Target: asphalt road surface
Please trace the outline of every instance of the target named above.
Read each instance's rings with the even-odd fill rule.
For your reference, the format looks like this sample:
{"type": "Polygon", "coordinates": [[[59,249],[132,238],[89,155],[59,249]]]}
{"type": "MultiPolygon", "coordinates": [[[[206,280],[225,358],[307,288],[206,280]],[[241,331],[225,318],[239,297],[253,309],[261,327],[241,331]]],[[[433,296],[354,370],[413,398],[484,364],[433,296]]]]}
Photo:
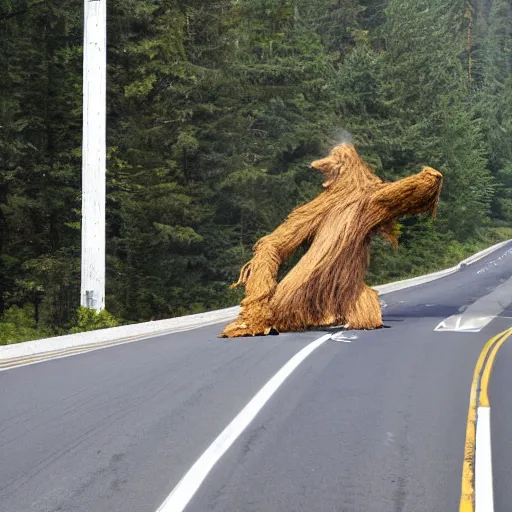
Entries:
{"type": "MultiPolygon", "coordinates": [[[[443,512],[458,511],[470,388],[474,369],[482,347],[490,337],[512,326],[510,307],[503,303],[504,311],[479,332],[434,332],[435,327],[445,318],[461,312],[500,286],[506,290],[512,271],[512,245],[506,246],[478,263],[440,280],[384,296],[384,330],[345,333],[353,339],[324,342],[294,370],[213,468],[186,507],[187,512],[443,512]]],[[[0,511],[6,512],[155,512],[194,463],[262,387],[294,355],[326,332],[322,331],[248,339],[218,340],[223,324],[104,349],[0,372],[0,511]]],[[[491,380],[491,423],[495,512],[511,512],[512,495],[512,341],[508,341],[498,353],[491,380]]]]}

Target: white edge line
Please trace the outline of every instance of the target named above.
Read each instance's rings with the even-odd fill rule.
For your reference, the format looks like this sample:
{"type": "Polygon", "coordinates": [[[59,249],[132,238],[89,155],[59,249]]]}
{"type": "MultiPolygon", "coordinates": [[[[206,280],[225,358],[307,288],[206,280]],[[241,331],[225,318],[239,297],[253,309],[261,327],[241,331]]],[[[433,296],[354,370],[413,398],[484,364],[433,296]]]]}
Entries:
{"type": "Polygon", "coordinates": [[[290,359],[261,389],[230,423],[199,458],[184,476],[157,510],[157,512],[182,512],[193,497],[213,467],[247,427],[271,397],[293,371],[317,348],[330,339],[331,334],[326,334],[308,345],[290,359]]]}
{"type": "Polygon", "coordinates": [[[475,512],[494,512],[493,493],[492,460],[491,441],[490,418],[490,407],[478,407],[477,412],[476,442],[475,457],[475,512]]]}

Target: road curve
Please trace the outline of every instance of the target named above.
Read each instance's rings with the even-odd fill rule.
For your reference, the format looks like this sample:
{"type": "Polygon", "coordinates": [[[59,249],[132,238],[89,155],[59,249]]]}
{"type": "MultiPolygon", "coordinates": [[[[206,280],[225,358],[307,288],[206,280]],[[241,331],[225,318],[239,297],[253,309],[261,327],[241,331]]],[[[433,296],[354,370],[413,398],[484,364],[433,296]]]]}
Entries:
{"type": "MultiPolygon", "coordinates": [[[[305,511],[377,512],[458,510],[470,387],[475,364],[487,339],[512,326],[510,306],[478,332],[434,332],[435,327],[445,318],[464,311],[471,303],[487,312],[483,298],[501,286],[506,291],[512,271],[512,244],[478,262],[438,281],[383,296],[385,330],[348,333],[356,339],[325,342],[294,370],[214,467],[187,506],[186,511],[258,512],[305,511]]],[[[249,339],[220,340],[216,337],[222,325],[155,338],[0,372],[0,509],[4,512],[99,512],[112,511],[155,512],[199,457],[272,376],[296,354],[326,332],[322,331],[249,339]]],[[[492,441],[495,512],[507,512],[512,501],[512,400],[507,390],[511,388],[512,342],[505,343],[498,353],[490,384],[492,441]]]]}

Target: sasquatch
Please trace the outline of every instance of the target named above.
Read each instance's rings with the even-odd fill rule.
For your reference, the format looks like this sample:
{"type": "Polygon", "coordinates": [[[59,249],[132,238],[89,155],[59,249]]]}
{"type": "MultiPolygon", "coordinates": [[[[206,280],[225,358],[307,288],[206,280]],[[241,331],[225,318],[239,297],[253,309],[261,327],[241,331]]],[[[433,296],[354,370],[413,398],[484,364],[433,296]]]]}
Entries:
{"type": "Polygon", "coordinates": [[[310,202],[296,208],[274,232],[258,240],[254,247],[253,258],[242,267],[239,280],[233,287],[242,284],[246,287],[238,319],[227,325],[220,337],[231,337],[264,335],[273,332],[302,331],[312,327],[343,325],[351,329],[374,329],[382,326],[382,316],[377,292],[365,284],[364,280],[369,261],[370,241],[373,235],[380,234],[397,247],[396,218],[406,215],[424,213],[435,215],[442,185],[442,174],[433,168],[425,167],[417,174],[392,182],[383,182],[359,156],[352,144],[343,143],[333,148],[326,158],[312,162],[311,166],[323,173],[325,190],[310,202]],[[278,284],[277,277],[279,267],[298,248],[307,242],[310,247],[299,261],[278,284]]]}

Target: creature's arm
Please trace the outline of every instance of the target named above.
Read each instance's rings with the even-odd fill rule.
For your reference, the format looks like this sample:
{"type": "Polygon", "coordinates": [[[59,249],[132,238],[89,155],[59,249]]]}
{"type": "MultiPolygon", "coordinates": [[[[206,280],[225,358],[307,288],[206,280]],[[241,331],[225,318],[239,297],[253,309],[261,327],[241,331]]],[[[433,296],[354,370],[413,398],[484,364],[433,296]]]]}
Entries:
{"type": "Polygon", "coordinates": [[[372,196],[370,204],[372,208],[377,208],[376,217],[381,225],[388,222],[397,217],[405,215],[430,212],[434,216],[436,212],[439,196],[442,185],[442,175],[434,169],[426,167],[419,173],[385,185],[377,190],[372,196]]]}
{"type": "Polygon", "coordinates": [[[321,218],[315,208],[308,209],[306,204],[293,211],[285,221],[272,233],[263,237],[254,245],[253,258],[241,268],[239,280],[232,287],[242,284],[246,287],[246,303],[268,297],[272,294],[277,284],[277,275],[279,267],[291,254],[307,240],[314,236],[321,218]],[[311,211],[315,211],[315,215],[311,215],[311,211]]]}
{"type": "Polygon", "coordinates": [[[272,314],[269,304],[277,285],[277,277],[279,266],[303,243],[314,236],[323,217],[321,213],[323,205],[322,199],[317,198],[311,202],[296,209],[290,215],[273,233],[263,237],[255,244],[253,258],[241,268],[239,281],[231,287],[241,284],[245,285],[245,297],[241,303],[242,308],[238,319],[228,325],[220,337],[231,337],[249,335],[267,334],[272,326],[272,314]]]}

